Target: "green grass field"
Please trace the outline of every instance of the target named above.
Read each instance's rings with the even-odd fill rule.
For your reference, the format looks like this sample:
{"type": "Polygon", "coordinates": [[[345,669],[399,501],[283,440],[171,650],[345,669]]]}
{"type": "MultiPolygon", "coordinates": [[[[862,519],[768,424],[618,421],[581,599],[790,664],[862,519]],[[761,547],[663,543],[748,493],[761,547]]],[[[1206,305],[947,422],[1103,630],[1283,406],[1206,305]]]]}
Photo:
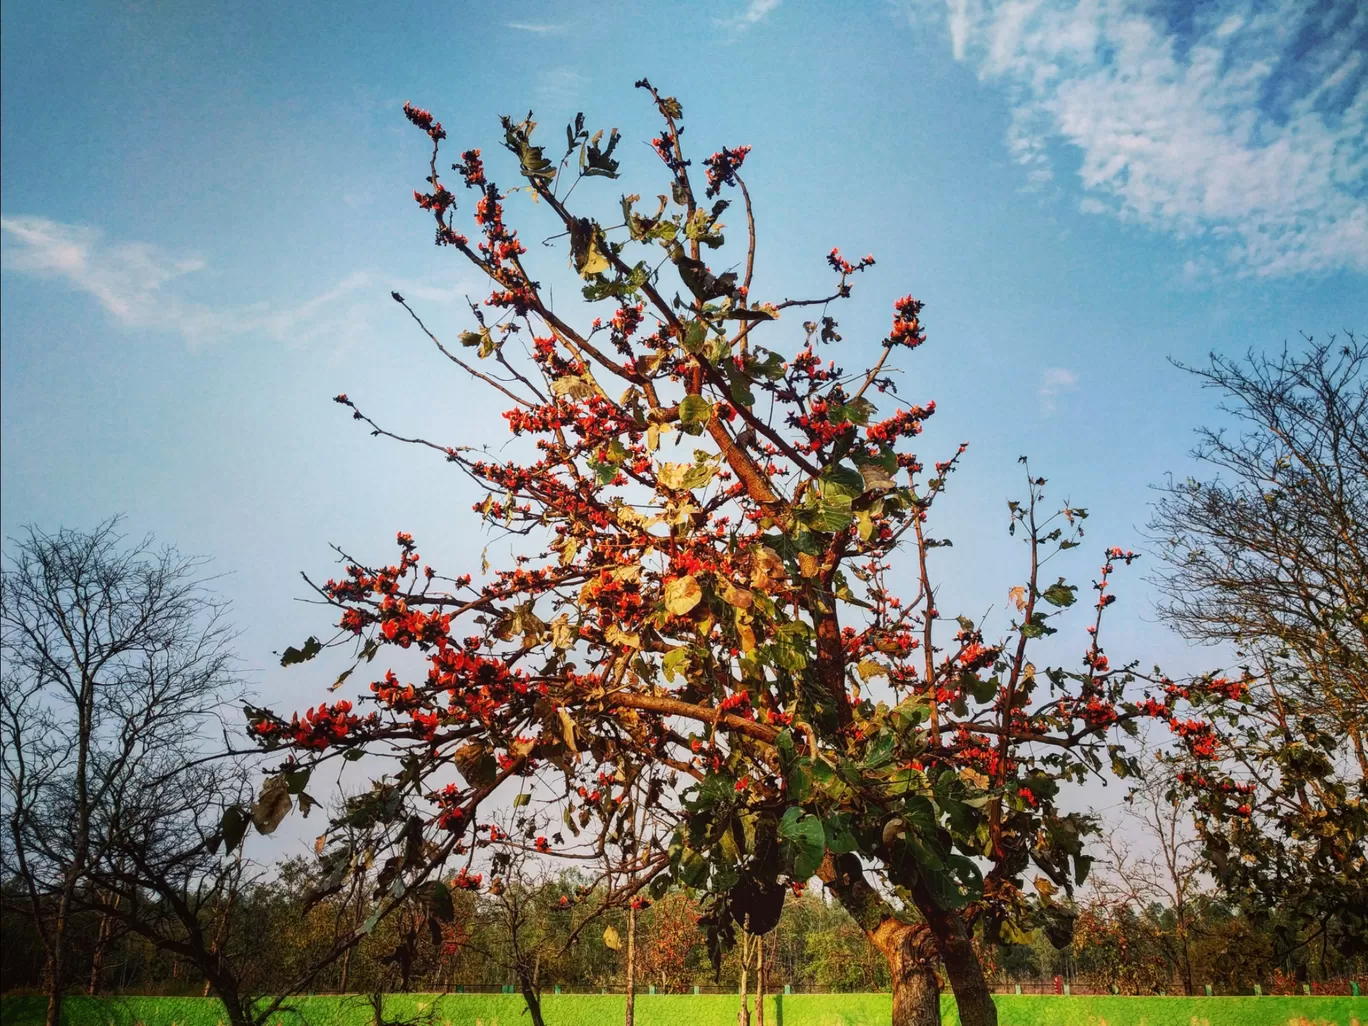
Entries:
{"type": "MultiPolygon", "coordinates": [[[[1368,999],[1341,997],[1052,997],[1001,995],[996,997],[1001,1026],[1368,1026],[1368,999]]],[[[226,1021],[215,999],[147,997],[97,999],[73,997],[66,1002],[65,1026],[218,1026],[226,1021]]],[[[528,1022],[521,996],[494,994],[394,995],[386,1000],[385,1017],[392,1020],[418,1019],[433,1011],[432,1026],[523,1026],[528,1022]]],[[[885,994],[788,995],[767,1000],[765,1026],[879,1026],[888,1022],[890,998],[885,994]]],[[[667,996],[638,995],[636,1021],[641,1026],[733,1026],[739,1000],[731,995],[667,996]]],[[[618,1026],[623,1020],[623,998],[615,995],[547,995],[543,1002],[547,1026],[618,1026]]],[[[294,1010],[272,1018],[273,1026],[371,1026],[371,1007],[361,998],[317,997],[297,999],[294,1010]]],[[[5,1026],[41,1024],[46,1001],[33,997],[16,997],[0,1000],[0,1018],[5,1026]]],[[[952,999],[943,1001],[945,1026],[959,1026],[952,999]]]]}

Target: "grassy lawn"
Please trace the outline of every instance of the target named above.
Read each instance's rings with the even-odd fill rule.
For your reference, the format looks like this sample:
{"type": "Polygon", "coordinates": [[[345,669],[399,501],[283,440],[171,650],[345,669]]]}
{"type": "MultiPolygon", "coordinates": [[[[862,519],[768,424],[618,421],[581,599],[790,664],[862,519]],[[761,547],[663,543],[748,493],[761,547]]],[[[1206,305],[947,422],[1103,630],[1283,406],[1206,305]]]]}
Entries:
{"type": "MultiPolygon", "coordinates": [[[[1221,998],[1080,996],[1074,997],[997,995],[1001,1026],[1368,1026],[1368,1000],[1344,997],[1249,997],[1221,998]]],[[[66,1026],[218,1026],[225,1021],[216,999],[151,997],[92,998],[70,997],[66,1004],[66,1026]]],[[[385,1010],[386,1019],[431,1021],[431,1026],[522,1026],[528,1022],[520,996],[493,994],[428,995],[408,994],[388,997],[385,1010]]],[[[879,1026],[888,1022],[890,998],[885,994],[824,994],[774,997],[767,1000],[765,1026],[879,1026]]],[[[637,995],[636,1022],[641,1026],[733,1026],[739,1001],[732,995],[665,996],[637,995]]],[[[274,1017],[270,1026],[371,1026],[371,1009],[363,998],[330,996],[297,999],[293,1011],[274,1017]]],[[[623,999],[616,995],[545,995],[542,1006],[548,1026],[618,1026],[623,1020],[623,999]]],[[[5,1026],[29,1026],[42,1023],[45,1001],[39,997],[16,997],[0,1001],[0,1016],[5,1026]]],[[[945,1026],[959,1026],[952,999],[943,1000],[945,1026]]]]}

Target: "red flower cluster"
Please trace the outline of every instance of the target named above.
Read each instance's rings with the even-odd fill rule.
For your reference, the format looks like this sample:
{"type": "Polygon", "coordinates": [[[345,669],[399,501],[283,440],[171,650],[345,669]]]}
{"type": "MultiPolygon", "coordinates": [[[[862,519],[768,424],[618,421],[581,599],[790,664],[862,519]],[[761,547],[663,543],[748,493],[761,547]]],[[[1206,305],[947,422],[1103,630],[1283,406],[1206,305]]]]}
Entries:
{"type": "Polygon", "coordinates": [[[480,149],[472,149],[465,151],[461,154],[463,163],[453,165],[453,169],[462,175],[467,187],[472,188],[482,188],[487,184],[480,149]]]}
{"type": "Polygon", "coordinates": [[[852,263],[843,257],[837,247],[833,248],[827,256],[827,263],[835,270],[845,276],[864,269],[874,264],[876,259],[871,255],[866,255],[857,263],[852,263]]]}
{"type": "Polygon", "coordinates": [[[447,138],[440,122],[435,121],[430,111],[413,106],[410,102],[405,102],[403,110],[406,117],[410,122],[425,132],[435,142],[447,138]]]}
{"type": "Polygon", "coordinates": [[[460,804],[466,797],[465,793],[457,789],[456,784],[448,784],[442,791],[432,797],[439,810],[435,821],[439,829],[459,834],[465,830],[468,821],[464,810],[460,804]]]}
{"type": "Polygon", "coordinates": [[[908,295],[895,302],[895,315],[888,341],[889,345],[902,345],[912,349],[926,341],[926,335],[922,332],[919,315],[925,305],[908,295]]]}
{"type": "Polygon", "coordinates": [[[482,883],[483,873],[471,874],[464,867],[449,881],[449,886],[453,889],[474,891],[478,890],[482,883]]]}
{"type": "Polygon", "coordinates": [[[708,185],[706,195],[710,198],[717,196],[724,185],[736,185],[735,175],[751,150],[750,145],[743,145],[733,150],[725,147],[704,160],[708,185]]]}
{"type": "Polygon", "coordinates": [[[935,413],[936,406],[933,400],[924,407],[915,406],[900,411],[888,419],[869,425],[866,429],[866,435],[872,441],[889,445],[901,437],[913,437],[921,433],[923,422],[935,413]]]}
{"type": "Polygon", "coordinates": [[[277,738],[294,746],[321,751],[331,747],[349,735],[359,724],[372,722],[377,718],[372,713],[364,720],[351,712],[352,702],[342,699],[330,706],[326,702],[307,710],[302,722],[296,712],[287,726],[272,718],[262,718],[252,723],[251,730],[260,738],[273,740],[277,738]]]}

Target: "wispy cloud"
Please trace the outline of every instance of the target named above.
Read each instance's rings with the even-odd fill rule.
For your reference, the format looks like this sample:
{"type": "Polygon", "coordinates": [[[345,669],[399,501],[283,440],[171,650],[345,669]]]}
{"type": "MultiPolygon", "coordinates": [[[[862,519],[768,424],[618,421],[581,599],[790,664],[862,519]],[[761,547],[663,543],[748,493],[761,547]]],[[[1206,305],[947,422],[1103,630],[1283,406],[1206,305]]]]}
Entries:
{"type": "Polygon", "coordinates": [[[1057,411],[1057,399],[1063,394],[1077,390],[1079,379],[1077,373],[1065,368],[1048,368],[1043,371],[1038,391],[1041,413],[1049,416],[1057,411]]]}
{"type": "Polygon", "coordinates": [[[748,0],[744,9],[732,17],[717,19],[718,23],[736,30],[743,30],[764,21],[770,13],[780,6],[783,0],[748,0]]]}
{"type": "Polygon", "coordinates": [[[185,298],[186,278],[209,267],[201,257],[178,256],[150,243],[110,241],[96,228],[35,216],[0,216],[0,255],[5,270],[57,283],[93,297],[118,325],[131,331],[161,332],[178,335],[190,346],[226,341],[238,337],[261,335],[286,344],[304,344],[325,339],[336,350],[380,331],[391,288],[414,298],[443,303],[459,300],[464,288],[386,279],[374,272],[356,272],[322,292],[296,304],[255,303],[237,307],[215,306],[185,298]]]}
{"type": "Polygon", "coordinates": [[[510,29],[536,34],[549,35],[566,33],[568,27],[564,24],[509,22],[504,25],[510,29]]]}
{"type": "Polygon", "coordinates": [[[586,76],[572,68],[566,67],[557,67],[538,71],[536,78],[536,91],[539,102],[549,106],[566,107],[574,105],[581,95],[589,80],[586,76]]]}
{"type": "Polygon", "coordinates": [[[1192,16],[1165,21],[1159,8],[1133,0],[947,0],[947,21],[954,57],[973,66],[981,79],[1003,85],[1013,109],[1007,149],[1036,185],[1057,173],[1060,142],[1081,156],[1077,179],[1084,192],[1080,208],[1170,234],[1195,251],[1189,263],[1262,278],[1347,270],[1368,273],[1368,6],[1354,0],[1273,7],[1251,0],[1171,8],[1192,16]]]}

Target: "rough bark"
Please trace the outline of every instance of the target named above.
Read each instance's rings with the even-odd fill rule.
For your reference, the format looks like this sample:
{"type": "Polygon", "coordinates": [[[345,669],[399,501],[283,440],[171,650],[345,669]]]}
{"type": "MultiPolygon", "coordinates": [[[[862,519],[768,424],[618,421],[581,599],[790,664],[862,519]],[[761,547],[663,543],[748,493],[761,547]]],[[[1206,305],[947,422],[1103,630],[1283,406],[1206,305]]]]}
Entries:
{"type": "Polygon", "coordinates": [[[977,953],[973,947],[971,934],[964,920],[957,911],[940,907],[921,883],[913,887],[914,900],[925,919],[940,956],[958,1008],[961,1026],[997,1026],[997,1012],[977,953]]]}
{"type": "MultiPolygon", "coordinates": [[[[817,873],[888,963],[892,985],[893,1008],[891,1021],[894,1026],[940,1026],[940,984],[935,971],[937,948],[933,935],[925,924],[908,923],[899,917],[896,911],[864,878],[859,859],[853,855],[828,856],[817,873]]],[[[964,1026],[978,1026],[967,1019],[964,1026]]]]}

